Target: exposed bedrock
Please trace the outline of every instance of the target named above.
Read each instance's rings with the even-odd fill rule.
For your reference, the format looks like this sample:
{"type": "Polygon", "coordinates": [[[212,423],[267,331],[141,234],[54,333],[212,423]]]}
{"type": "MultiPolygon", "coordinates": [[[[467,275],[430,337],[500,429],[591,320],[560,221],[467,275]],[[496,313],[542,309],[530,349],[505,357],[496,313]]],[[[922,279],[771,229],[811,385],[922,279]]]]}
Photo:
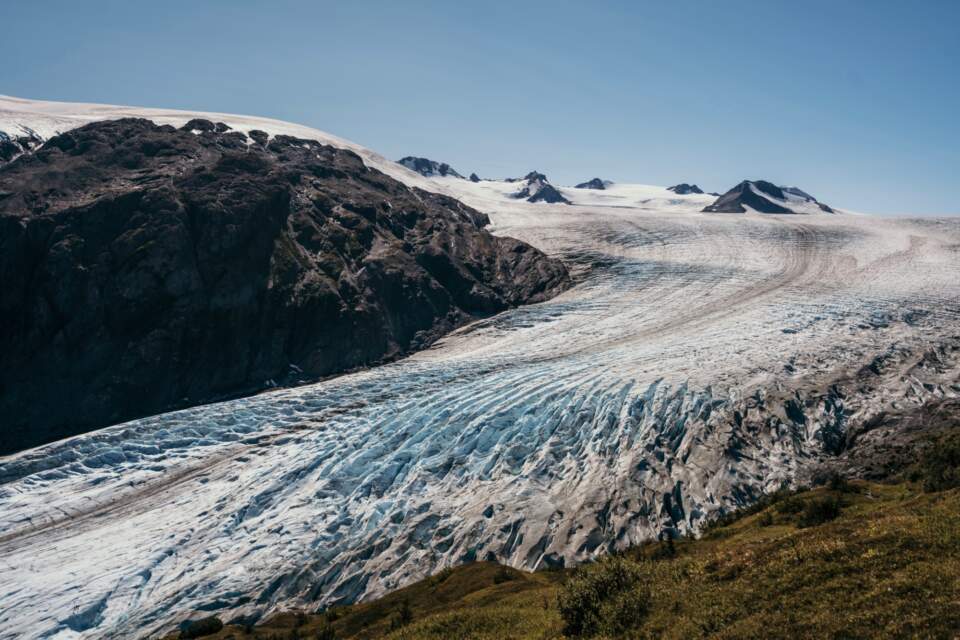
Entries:
{"type": "Polygon", "coordinates": [[[473,318],[553,296],[570,282],[563,265],[523,242],[485,232],[488,217],[450,198],[409,188],[362,163],[355,153],[292,137],[245,134],[199,119],[179,129],[131,119],[92,124],[48,140],[41,148],[0,167],[0,409],[0,453],[6,453],[123,420],[376,363],[421,348],[473,318]]]}

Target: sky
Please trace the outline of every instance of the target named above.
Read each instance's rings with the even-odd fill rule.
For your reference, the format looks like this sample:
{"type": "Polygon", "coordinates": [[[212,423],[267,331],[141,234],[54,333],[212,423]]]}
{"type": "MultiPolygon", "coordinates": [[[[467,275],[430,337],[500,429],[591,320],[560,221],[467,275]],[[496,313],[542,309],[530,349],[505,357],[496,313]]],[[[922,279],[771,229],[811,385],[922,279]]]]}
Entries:
{"type": "Polygon", "coordinates": [[[34,99],[93,102],[251,114],[298,122],[347,138],[393,158],[416,154],[449,163],[461,173],[492,177],[518,176],[536,168],[556,184],[571,184],[593,178],[662,185],[693,181],[708,191],[725,191],[744,178],[798,186],[831,205],[858,211],[888,214],[960,214],[960,50],[960,0],[816,0],[568,2],[562,0],[511,2],[404,1],[132,2],[34,0],[6,3],[1,13],[7,26],[0,41],[0,93],[34,99]]]}

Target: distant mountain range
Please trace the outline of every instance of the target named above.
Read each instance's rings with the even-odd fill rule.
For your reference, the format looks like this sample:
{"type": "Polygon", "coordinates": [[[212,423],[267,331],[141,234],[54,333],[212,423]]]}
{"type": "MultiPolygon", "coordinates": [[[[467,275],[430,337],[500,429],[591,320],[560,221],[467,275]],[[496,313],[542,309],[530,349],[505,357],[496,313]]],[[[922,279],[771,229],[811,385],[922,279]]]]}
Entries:
{"type": "MultiPolygon", "coordinates": [[[[714,193],[707,194],[697,184],[681,183],[666,187],[665,191],[680,196],[695,196],[710,195],[717,198],[714,202],[704,207],[701,201],[690,201],[691,205],[699,203],[697,210],[707,213],[745,213],[749,211],[770,214],[794,214],[833,213],[834,209],[797,187],[778,186],[765,180],[745,180],[722,195],[714,193]]],[[[534,170],[521,178],[506,178],[499,182],[512,183],[523,183],[523,187],[507,195],[515,199],[553,204],[574,204],[595,205],[590,200],[583,201],[569,192],[565,194],[562,187],[554,187],[543,173],[534,170]]],[[[445,177],[464,178],[448,164],[421,157],[408,156],[397,162],[427,178],[445,177]]],[[[611,181],[595,177],[587,181],[576,184],[573,188],[578,190],[607,191],[615,184],[611,181]]],[[[477,183],[481,181],[476,173],[471,173],[469,181],[477,183]]],[[[629,191],[632,187],[625,184],[621,186],[629,191]]]]}

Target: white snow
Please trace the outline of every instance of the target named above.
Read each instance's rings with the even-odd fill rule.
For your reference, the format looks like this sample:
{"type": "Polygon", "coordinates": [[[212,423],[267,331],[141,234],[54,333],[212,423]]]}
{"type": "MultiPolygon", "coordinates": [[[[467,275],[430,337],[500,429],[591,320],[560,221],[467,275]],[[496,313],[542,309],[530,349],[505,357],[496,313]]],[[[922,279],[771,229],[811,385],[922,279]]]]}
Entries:
{"type": "Polygon", "coordinates": [[[36,134],[45,139],[92,122],[132,117],[149,119],[157,124],[181,127],[191,119],[200,118],[227,124],[233,129],[247,133],[252,130],[261,130],[271,135],[288,135],[316,141],[358,153],[367,165],[377,169],[411,186],[430,188],[429,181],[418,174],[366,148],[333,135],[308,127],[267,118],[208,112],[192,112],[177,110],[80,103],[41,101],[30,100],[0,95],[0,131],[12,135],[21,135],[32,129],[36,134]]]}
{"type": "Polygon", "coordinates": [[[468,558],[491,556],[520,568],[583,560],[674,527],[687,532],[716,510],[793,479],[806,464],[823,456],[830,435],[895,403],[905,405],[960,393],[957,339],[960,316],[960,220],[885,219],[855,216],[719,215],[697,213],[712,196],[679,196],[657,186],[615,185],[605,191],[562,189],[574,205],[533,204],[509,198],[518,183],[422,177],[352,144],[296,125],[238,116],[2,100],[0,128],[7,132],[24,123],[48,134],[101,117],[140,116],[179,124],[198,115],[233,126],[308,137],[356,150],[368,162],[407,182],[451,194],[490,214],[495,232],[520,238],[569,261],[579,284],[558,298],[478,321],[406,360],[322,383],[141,419],[0,459],[0,638],[130,637],[132,629],[161,631],[202,610],[224,617],[376,595],[468,558]],[[838,400],[822,391],[880,357],[884,374],[859,382],[859,393],[838,400]],[[805,420],[790,419],[786,402],[799,402],[805,420]]]}

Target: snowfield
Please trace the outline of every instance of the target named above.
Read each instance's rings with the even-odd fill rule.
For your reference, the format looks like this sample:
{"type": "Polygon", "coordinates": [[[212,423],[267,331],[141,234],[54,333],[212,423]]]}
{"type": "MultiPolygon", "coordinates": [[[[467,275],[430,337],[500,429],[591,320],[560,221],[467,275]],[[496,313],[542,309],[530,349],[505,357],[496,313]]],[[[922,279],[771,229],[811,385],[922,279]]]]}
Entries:
{"type": "Polygon", "coordinates": [[[568,261],[578,285],[549,302],[509,311],[463,328],[427,350],[399,362],[307,386],[141,419],[0,459],[0,638],[107,638],[168,629],[191,615],[241,616],[376,596],[452,564],[488,557],[529,569],[575,562],[666,532],[687,533],[713,514],[796,480],[807,466],[836,452],[849,428],[887,410],[960,394],[960,219],[891,219],[840,214],[783,215],[698,213],[715,199],[707,195],[679,196],[660,187],[615,184],[605,191],[561,188],[574,205],[533,204],[511,199],[516,183],[423,177],[346,141],[303,127],[246,117],[0,99],[0,129],[14,136],[25,125],[44,137],[92,120],[135,115],[177,124],[199,117],[346,146],[405,183],[448,193],[490,214],[494,232],[519,238],[568,261]]]}

